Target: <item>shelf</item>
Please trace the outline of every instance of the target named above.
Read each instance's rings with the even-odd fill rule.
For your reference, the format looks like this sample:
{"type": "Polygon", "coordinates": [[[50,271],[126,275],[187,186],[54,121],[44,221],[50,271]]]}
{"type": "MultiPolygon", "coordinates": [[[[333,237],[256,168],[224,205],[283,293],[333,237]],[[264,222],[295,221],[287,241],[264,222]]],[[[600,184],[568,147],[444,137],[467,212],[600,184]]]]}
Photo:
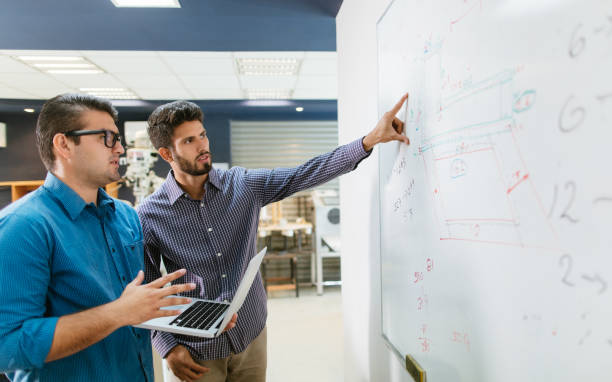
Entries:
{"type": "MultiPolygon", "coordinates": [[[[14,181],[0,182],[0,186],[11,187],[11,201],[13,202],[24,196],[30,192],[35,190],[39,187],[44,184],[44,180],[33,180],[29,181],[14,181]]],[[[105,188],[106,192],[112,197],[117,198],[118,196],[118,191],[119,187],[118,182],[114,182],[109,184],[105,188]]]]}

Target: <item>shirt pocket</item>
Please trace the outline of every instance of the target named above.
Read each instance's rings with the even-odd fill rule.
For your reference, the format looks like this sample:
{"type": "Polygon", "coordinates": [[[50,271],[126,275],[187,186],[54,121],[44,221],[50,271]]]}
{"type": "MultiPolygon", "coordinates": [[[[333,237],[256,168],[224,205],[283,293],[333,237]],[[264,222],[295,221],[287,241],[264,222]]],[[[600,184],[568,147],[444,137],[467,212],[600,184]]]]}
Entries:
{"type": "Polygon", "coordinates": [[[143,242],[142,238],[137,240],[128,242],[123,244],[124,252],[126,255],[130,273],[131,281],[135,278],[139,270],[144,270],[144,255],[143,242]]]}

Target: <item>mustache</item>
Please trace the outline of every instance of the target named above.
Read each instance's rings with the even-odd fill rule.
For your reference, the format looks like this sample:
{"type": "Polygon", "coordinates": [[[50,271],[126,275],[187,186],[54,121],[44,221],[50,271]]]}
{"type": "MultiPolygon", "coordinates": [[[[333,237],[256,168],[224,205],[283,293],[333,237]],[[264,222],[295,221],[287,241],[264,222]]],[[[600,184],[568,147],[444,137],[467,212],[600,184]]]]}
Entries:
{"type": "Polygon", "coordinates": [[[196,157],[196,161],[197,160],[206,155],[210,156],[211,158],[212,156],[212,155],[210,151],[206,151],[201,153],[196,157]]]}

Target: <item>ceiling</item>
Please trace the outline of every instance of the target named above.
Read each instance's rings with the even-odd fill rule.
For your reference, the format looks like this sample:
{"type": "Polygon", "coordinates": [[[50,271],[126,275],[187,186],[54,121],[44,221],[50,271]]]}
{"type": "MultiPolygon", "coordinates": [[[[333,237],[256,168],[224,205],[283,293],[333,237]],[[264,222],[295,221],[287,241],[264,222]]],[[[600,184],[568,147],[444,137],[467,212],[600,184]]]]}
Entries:
{"type": "Polygon", "coordinates": [[[27,100],[48,98],[63,92],[78,91],[82,88],[126,88],[143,100],[191,99],[196,100],[236,100],[248,98],[251,89],[282,89],[288,91],[286,99],[334,100],[337,96],[335,17],[343,0],[180,0],[181,9],[115,8],[109,0],[59,0],[51,1],[29,0],[5,0],[0,15],[0,99],[27,100]],[[99,74],[50,74],[16,58],[25,55],[81,56],[101,70],[99,74]],[[238,69],[236,60],[247,57],[296,59],[300,69],[291,75],[243,75],[238,69]]]}
{"type": "Polygon", "coordinates": [[[93,88],[121,88],[131,91],[137,98],[146,100],[177,99],[209,100],[214,99],[252,99],[253,91],[266,90],[275,98],[300,99],[337,99],[336,52],[197,52],[155,51],[44,51],[0,50],[0,99],[46,99],[61,93],[82,91],[93,88]],[[52,74],[21,61],[18,57],[43,56],[73,56],[82,57],[102,71],[96,74],[52,74]],[[241,74],[236,61],[241,58],[293,59],[300,65],[294,75],[255,75],[241,74]],[[285,91],[286,97],[277,96],[271,91],[285,91]]]}

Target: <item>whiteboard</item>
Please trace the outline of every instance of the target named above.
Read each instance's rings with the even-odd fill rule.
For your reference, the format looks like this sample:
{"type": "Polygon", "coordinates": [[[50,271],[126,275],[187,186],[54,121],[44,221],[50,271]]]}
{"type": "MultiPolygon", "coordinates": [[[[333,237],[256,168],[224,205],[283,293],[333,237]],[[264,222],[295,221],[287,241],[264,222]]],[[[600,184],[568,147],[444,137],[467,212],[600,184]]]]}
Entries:
{"type": "Polygon", "coordinates": [[[401,356],[412,355],[427,372],[428,381],[612,381],[612,126],[612,2],[565,0],[394,0],[377,24],[379,79],[379,114],[389,110],[406,90],[411,94],[399,117],[405,121],[411,144],[388,143],[380,146],[380,206],[382,335],[401,356]]]}

